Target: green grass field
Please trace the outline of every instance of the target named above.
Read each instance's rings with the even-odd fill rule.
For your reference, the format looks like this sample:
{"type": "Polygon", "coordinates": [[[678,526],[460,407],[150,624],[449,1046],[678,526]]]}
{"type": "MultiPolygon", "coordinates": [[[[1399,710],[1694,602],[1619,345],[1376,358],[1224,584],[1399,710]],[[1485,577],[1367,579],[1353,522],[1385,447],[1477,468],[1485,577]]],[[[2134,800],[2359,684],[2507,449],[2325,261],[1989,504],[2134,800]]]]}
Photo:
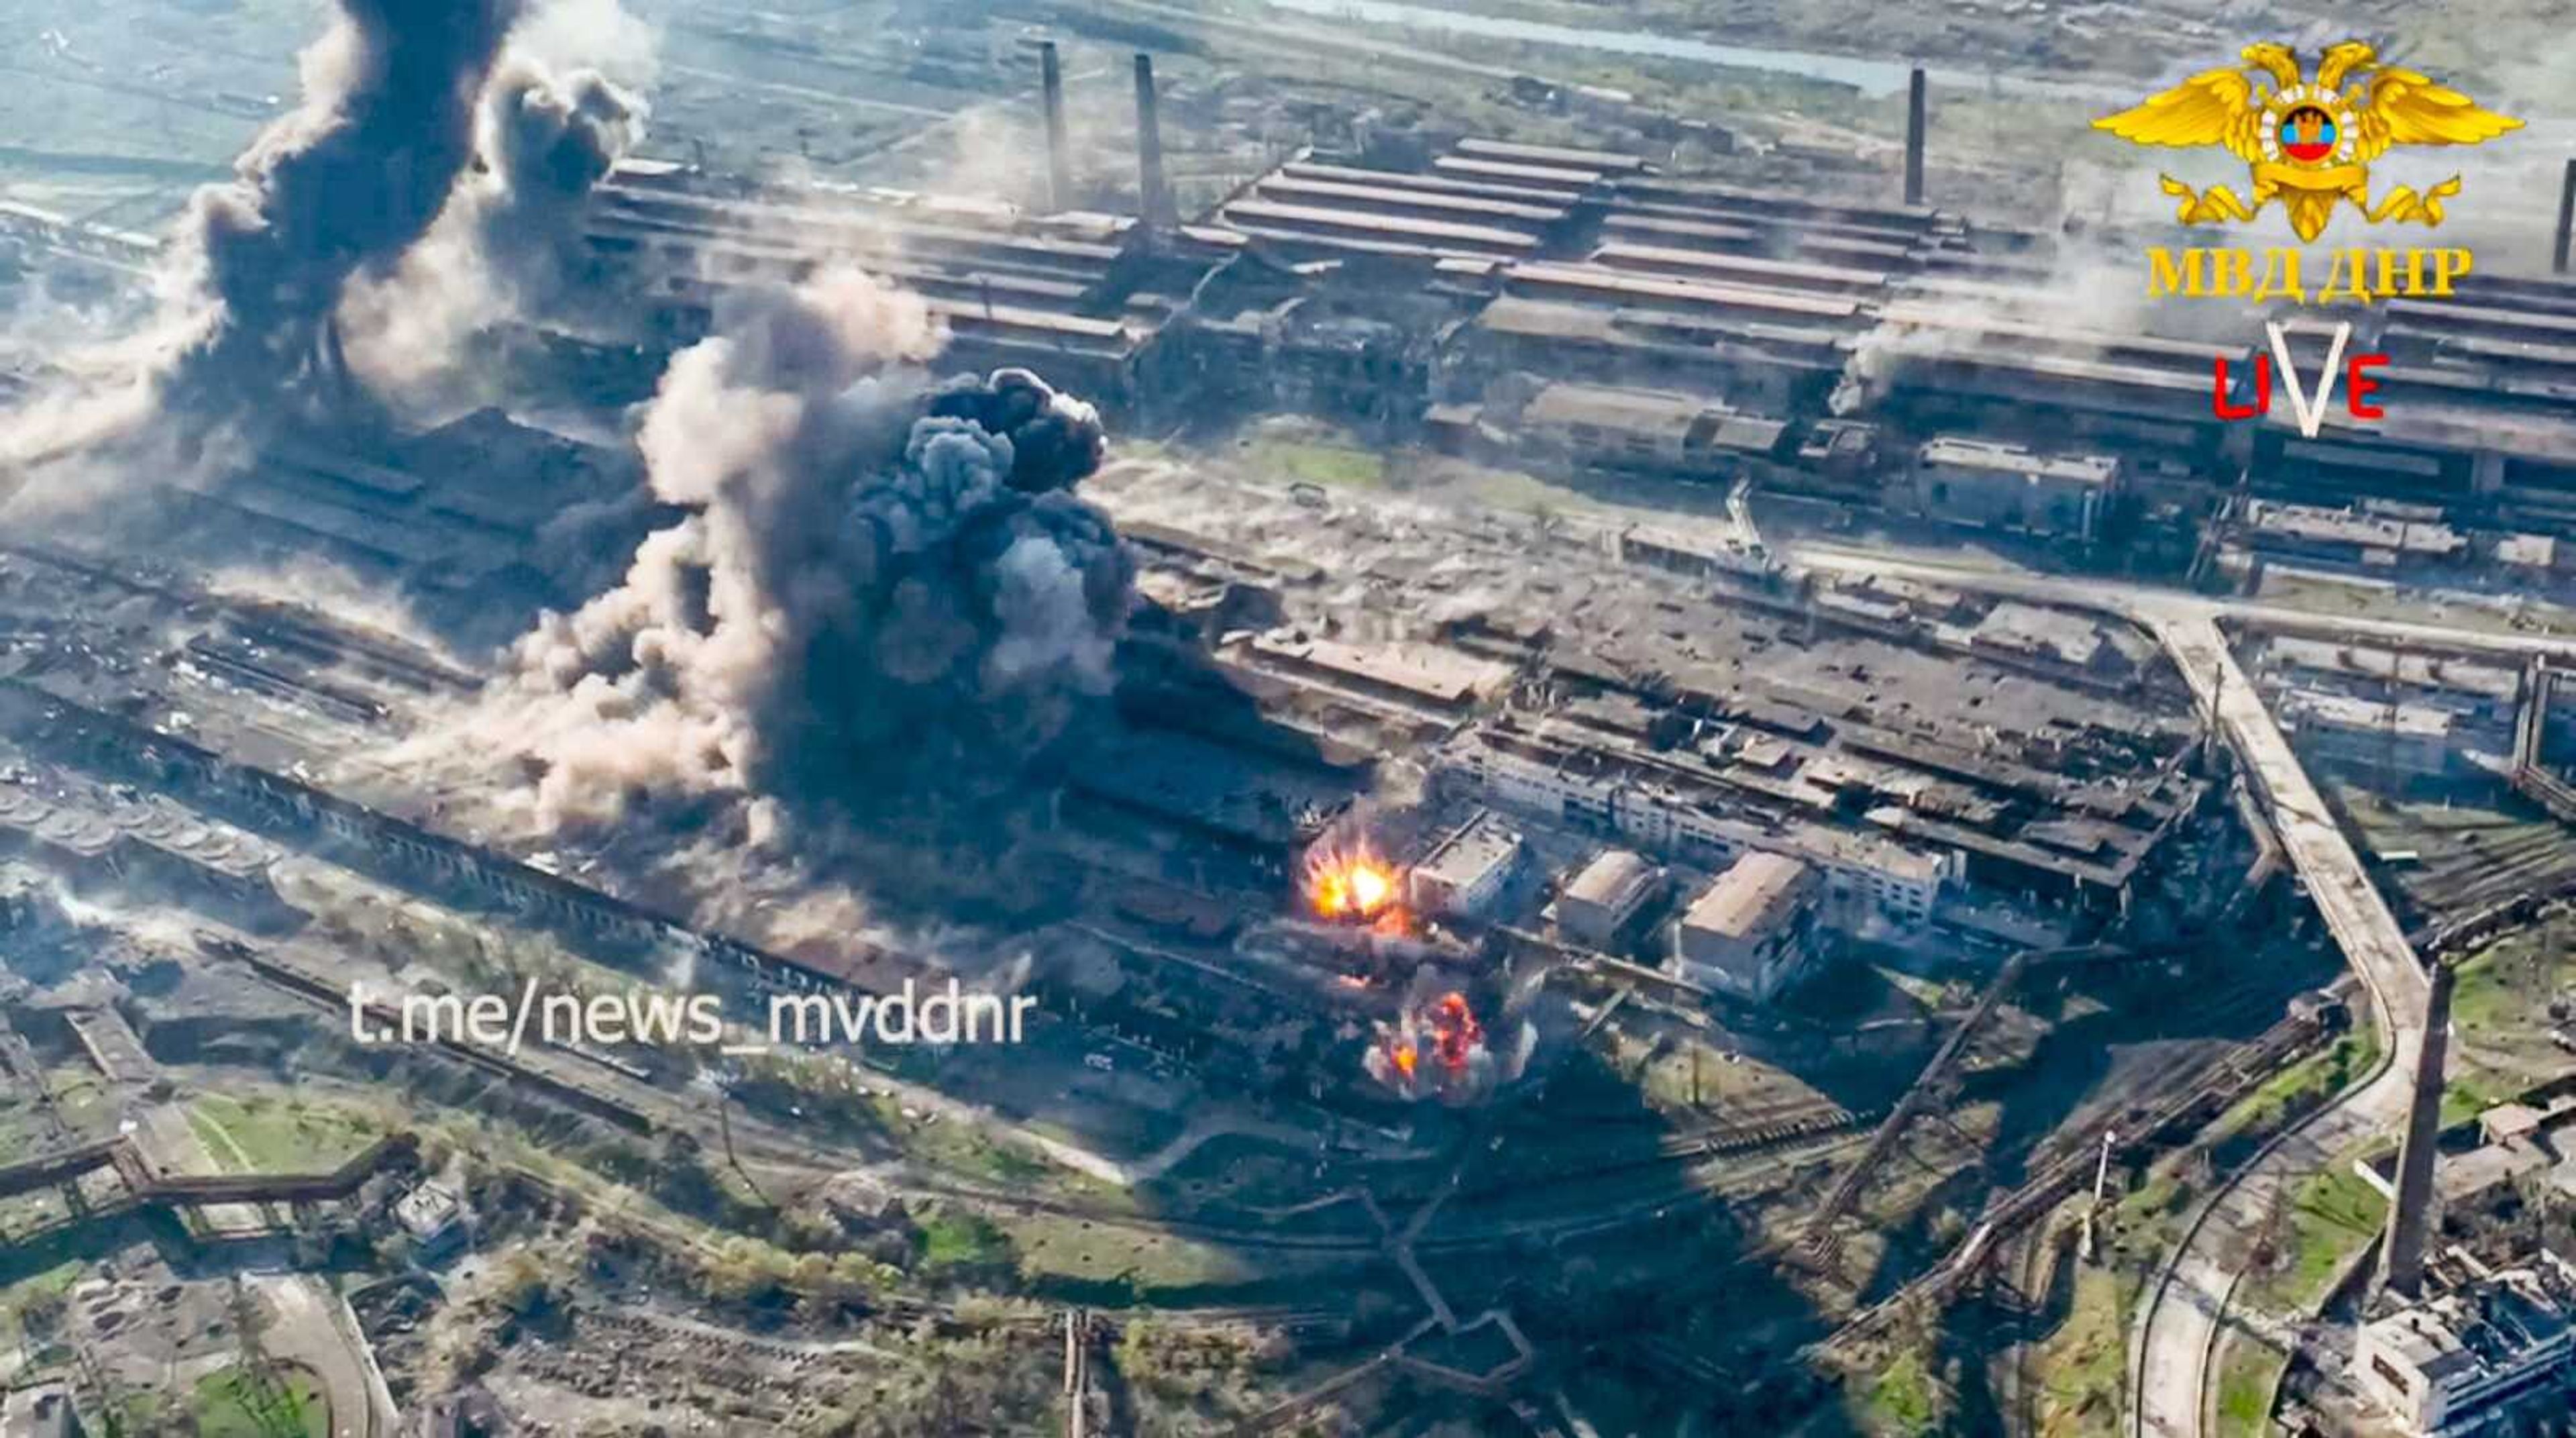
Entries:
{"type": "Polygon", "coordinates": [[[211,1094],[195,1099],[188,1110],[188,1120],[214,1161],[229,1172],[292,1173],[328,1171],[354,1157],[381,1133],[369,1119],[345,1111],[261,1094],[245,1098],[211,1094]]]}
{"type": "Polygon", "coordinates": [[[270,1383],[256,1383],[239,1367],[223,1369],[201,1380],[191,1396],[190,1413],[197,1438],[328,1438],[332,1431],[330,1406],[317,1378],[302,1367],[282,1366],[270,1383]]]}

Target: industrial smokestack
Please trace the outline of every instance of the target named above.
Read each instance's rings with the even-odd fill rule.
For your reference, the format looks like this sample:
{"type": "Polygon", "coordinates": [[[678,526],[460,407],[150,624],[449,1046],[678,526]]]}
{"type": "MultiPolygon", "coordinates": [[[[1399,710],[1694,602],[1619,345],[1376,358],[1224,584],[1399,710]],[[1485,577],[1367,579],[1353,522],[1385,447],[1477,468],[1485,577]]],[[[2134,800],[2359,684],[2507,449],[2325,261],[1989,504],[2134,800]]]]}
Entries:
{"type": "Polygon", "coordinates": [[[1910,73],[1908,121],[1905,158],[1905,204],[1918,207],[1925,202],[1925,156],[1927,113],[1927,76],[1924,68],[1916,67],[1910,73]]]}
{"type": "Polygon", "coordinates": [[[2571,266],[2571,231],[2576,231],[2576,158],[2567,162],[2557,223],[2554,262],[2554,273],[2568,274],[2571,266]]]}
{"type": "Polygon", "coordinates": [[[1051,208],[1061,211],[1072,205],[1072,179],[1069,162],[1062,77],[1058,47],[1054,41],[1046,40],[1038,44],[1042,73],[1042,90],[1048,152],[1051,208]]]}
{"type": "Polygon", "coordinates": [[[1170,199],[1166,189],[1152,56],[1140,51],[1134,55],[1134,66],[1140,176],[1139,218],[1150,229],[1171,223],[1170,199]]]}
{"type": "Polygon", "coordinates": [[[2452,966],[2437,962],[2432,969],[2407,1125],[2399,1152],[2395,1191],[2382,1244],[2379,1284],[2381,1291],[2411,1300],[2420,1296],[2425,1246],[2431,1226],[2435,1156],[2440,1132],[2445,1060],[2454,974],[2452,966]]]}

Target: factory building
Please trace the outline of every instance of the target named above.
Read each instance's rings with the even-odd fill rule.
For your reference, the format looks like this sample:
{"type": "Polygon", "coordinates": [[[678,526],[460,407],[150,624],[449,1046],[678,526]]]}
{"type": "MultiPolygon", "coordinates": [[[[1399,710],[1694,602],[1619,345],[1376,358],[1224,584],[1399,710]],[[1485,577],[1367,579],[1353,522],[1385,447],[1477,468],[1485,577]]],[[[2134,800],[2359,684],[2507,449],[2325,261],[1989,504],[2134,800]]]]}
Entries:
{"type": "Polygon", "coordinates": [[[1554,383],[1542,386],[1505,425],[1525,441],[1524,452],[1579,468],[1646,470],[1674,477],[1724,483],[1747,471],[1755,462],[1779,459],[1788,430],[1784,421],[1740,414],[1691,395],[1554,383]]]}
{"type": "Polygon", "coordinates": [[[2468,768],[2467,756],[2459,745],[2456,716],[2443,708],[2411,702],[2383,702],[2340,693],[2295,688],[2284,695],[2279,704],[2279,722],[2310,760],[2394,777],[2435,778],[2460,774],[2468,768]]]}
{"type": "Polygon", "coordinates": [[[2576,1272],[2545,1251],[2538,1266],[2504,1270],[2364,1323],[2358,1331],[2351,1372],[2363,1396],[2392,1420],[2398,1431],[2423,1438],[2522,1430],[2552,1414],[2563,1418],[2576,1377],[2576,1325],[2576,1272]]]}
{"type": "Polygon", "coordinates": [[[1618,946],[1648,908],[1661,899],[1666,883],[1664,872],[1632,850],[1612,848],[1595,855],[1565,886],[1553,904],[1557,932],[1569,942],[1595,949],[1610,950],[1618,946]]]}
{"type": "Polygon", "coordinates": [[[1408,906],[1417,914],[1473,920],[1488,918],[1524,866],[1528,850],[1524,837],[1490,812],[1481,812],[1450,833],[1406,873],[1408,906]]]}
{"type": "Polygon", "coordinates": [[[270,874],[278,853],[263,841],[228,826],[207,823],[155,799],[81,784],[65,792],[58,782],[51,800],[16,782],[0,779],[0,857],[25,856],[64,876],[76,890],[87,892],[133,885],[160,890],[250,929],[287,927],[298,915],[275,891],[270,874]]]}
{"type": "Polygon", "coordinates": [[[1945,435],[1920,445],[1911,476],[1914,505],[1924,516],[1943,522],[2090,542],[2098,538],[2119,488],[2122,469],[2119,459],[2102,454],[2046,456],[2018,446],[1945,435]]]}
{"type": "Polygon", "coordinates": [[[1955,860],[1911,849],[1890,839],[1810,822],[1766,822],[1693,800],[1675,787],[1644,784],[1568,753],[1556,763],[1491,743],[1488,736],[1469,740],[1442,758],[1442,779],[1497,805],[1582,830],[1620,837],[1649,851],[1700,863],[1724,863],[1751,852],[1782,852],[1810,861],[1827,878],[1827,903],[1836,922],[1851,926],[1874,918],[1903,925],[1925,923],[1943,890],[1956,881],[1955,860]]]}
{"type": "Polygon", "coordinates": [[[1132,414],[1143,395],[1183,392],[1191,379],[1180,347],[1165,343],[1169,320],[1207,273],[1232,255],[1229,247],[1174,237],[1155,243],[1133,218],[1086,212],[1032,215],[1009,206],[892,190],[822,191],[781,187],[744,192],[684,166],[628,159],[598,187],[585,219],[585,239],[596,264],[627,279],[671,343],[686,343],[709,331],[715,307],[727,293],[805,281],[839,263],[854,266],[916,292],[950,336],[941,363],[959,370],[1026,367],[1115,415],[1132,414]]]}
{"type": "Polygon", "coordinates": [[[2258,553],[2372,571],[2457,563],[2468,556],[2468,539],[2443,520],[2440,507],[2375,500],[2340,508],[2253,499],[2246,503],[2240,516],[2242,538],[2258,553]]]}
{"type": "Polygon", "coordinates": [[[1289,630],[1256,635],[1246,647],[1254,656],[1294,672],[1310,675],[1377,698],[1449,712],[1460,712],[1507,686],[1513,673],[1508,665],[1432,644],[1416,643],[1358,644],[1306,636],[1289,630]]]}
{"type": "Polygon", "coordinates": [[[2074,612],[2015,602],[1997,603],[1968,633],[1968,646],[1977,652],[2005,658],[2080,681],[2124,678],[2132,671],[2128,656],[2113,643],[2099,622],[2074,612]]]}
{"type": "Polygon", "coordinates": [[[1674,962],[1682,976],[1717,991],[1751,1002],[1769,1003],[1805,974],[1817,957],[1816,922],[1821,877],[1810,865],[1776,853],[1751,853],[1736,861],[1693,901],[1674,929],[1674,962]]]}

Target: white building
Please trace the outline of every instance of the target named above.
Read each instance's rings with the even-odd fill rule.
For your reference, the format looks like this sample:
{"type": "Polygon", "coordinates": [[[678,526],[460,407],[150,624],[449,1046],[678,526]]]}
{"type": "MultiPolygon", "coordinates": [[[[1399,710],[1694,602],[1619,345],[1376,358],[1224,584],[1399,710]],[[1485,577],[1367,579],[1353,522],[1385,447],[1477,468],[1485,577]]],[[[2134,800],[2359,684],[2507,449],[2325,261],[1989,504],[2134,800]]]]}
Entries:
{"type": "Polygon", "coordinates": [[[1490,812],[1481,812],[1445,838],[1406,875],[1408,905],[1418,914],[1484,919],[1489,917],[1523,863],[1527,848],[1522,836],[1490,812]]]}
{"type": "Polygon", "coordinates": [[[2570,1281],[2576,1277],[2563,1261],[2544,1251],[2540,1268],[2513,1268],[2361,1325],[2351,1372],[2365,1397],[2395,1419],[2398,1430],[2424,1438],[2516,1431],[2515,1419],[2546,1407],[2564,1417],[2576,1350],[2576,1329],[2569,1324],[2570,1281]]]}
{"type": "Polygon", "coordinates": [[[1875,918],[1906,926],[1926,923],[1944,887],[1955,881],[1961,862],[1954,853],[1927,853],[1877,835],[1800,822],[1766,825],[1714,812],[1676,790],[1522,756],[1472,738],[1443,757],[1439,771],[1446,782],[1472,791],[1498,807],[1622,838],[1644,851],[1716,866],[1755,852],[1781,853],[1806,861],[1823,875],[1822,910],[1830,921],[1849,928],[1875,918]]]}
{"type": "Polygon", "coordinates": [[[1917,452],[1913,478],[1916,504],[1925,516],[1954,523],[2090,540],[2097,537],[2123,473],[2118,459],[2100,455],[2044,456],[2019,447],[1980,440],[1945,436],[1924,443],[1917,452]]]}
{"type": "Polygon", "coordinates": [[[1816,956],[1815,917],[1820,878],[1810,865],[1778,854],[1754,853],[1735,862],[1693,902],[1675,930],[1674,958],[1683,978],[1749,1002],[1769,1002],[1803,976],[1816,956]]]}
{"type": "Polygon", "coordinates": [[[1664,888],[1663,872],[1634,851],[1613,848],[1598,853],[1566,885],[1554,905],[1559,934],[1570,942],[1598,949],[1609,949],[1664,888]]]}

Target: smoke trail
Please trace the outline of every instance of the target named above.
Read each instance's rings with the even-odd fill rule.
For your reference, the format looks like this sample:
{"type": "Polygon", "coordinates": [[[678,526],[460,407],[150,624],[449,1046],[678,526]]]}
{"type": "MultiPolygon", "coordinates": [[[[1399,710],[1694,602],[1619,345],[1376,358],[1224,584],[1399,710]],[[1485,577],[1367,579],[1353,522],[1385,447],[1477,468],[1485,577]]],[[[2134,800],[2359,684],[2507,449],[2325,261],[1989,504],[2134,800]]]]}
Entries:
{"type": "Polygon", "coordinates": [[[75,455],[112,469],[116,459],[93,451],[130,443],[171,444],[183,457],[198,438],[241,416],[273,413],[281,396],[327,400],[335,366],[329,321],[347,281],[364,268],[388,264],[428,229],[472,153],[475,106],[521,0],[342,0],[330,29],[300,56],[304,102],[261,133],[236,166],[236,178],[194,196],[158,281],[160,302],[154,323],[127,342],[68,366],[76,375],[0,424],[0,501],[41,468],[75,455]],[[141,433],[164,417],[184,417],[193,433],[175,439],[141,433]]]}
{"type": "Polygon", "coordinates": [[[1093,411],[1020,370],[926,387],[917,368],[942,342],[920,299],[843,269],[719,320],[718,334],[675,357],[643,420],[639,441],[656,497],[692,513],[643,542],[623,582],[572,614],[549,616],[511,651],[509,674],[463,722],[431,742],[447,754],[520,756],[527,816],[545,830],[605,824],[643,800],[669,810],[692,801],[758,800],[747,819],[754,843],[789,811],[885,815],[1004,797],[1112,679],[1112,655],[1129,599],[1132,569],[1106,518],[1071,492],[1102,459],[1102,434],[1093,411]]]}
{"type": "Polygon", "coordinates": [[[323,353],[327,324],[346,282],[363,267],[389,263],[429,229],[473,151],[475,107],[520,7],[519,0],[342,0],[336,24],[300,59],[306,99],[301,109],[266,130],[238,164],[239,179],[198,193],[178,245],[180,272],[205,308],[201,331],[172,376],[184,398],[205,394],[240,401],[268,395],[275,382],[309,376],[323,353]]]}
{"type": "Polygon", "coordinates": [[[514,41],[484,95],[477,124],[477,169],[461,178],[436,223],[387,275],[358,274],[339,310],[353,368],[374,391],[424,401],[471,372],[463,362],[468,341],[506,320],[539,316],[567,318],[580,291],[573,279],[582,213],[591,190],[642,137],[647,112],[643,100],[592,69],[557,73],[514,41]]]}

